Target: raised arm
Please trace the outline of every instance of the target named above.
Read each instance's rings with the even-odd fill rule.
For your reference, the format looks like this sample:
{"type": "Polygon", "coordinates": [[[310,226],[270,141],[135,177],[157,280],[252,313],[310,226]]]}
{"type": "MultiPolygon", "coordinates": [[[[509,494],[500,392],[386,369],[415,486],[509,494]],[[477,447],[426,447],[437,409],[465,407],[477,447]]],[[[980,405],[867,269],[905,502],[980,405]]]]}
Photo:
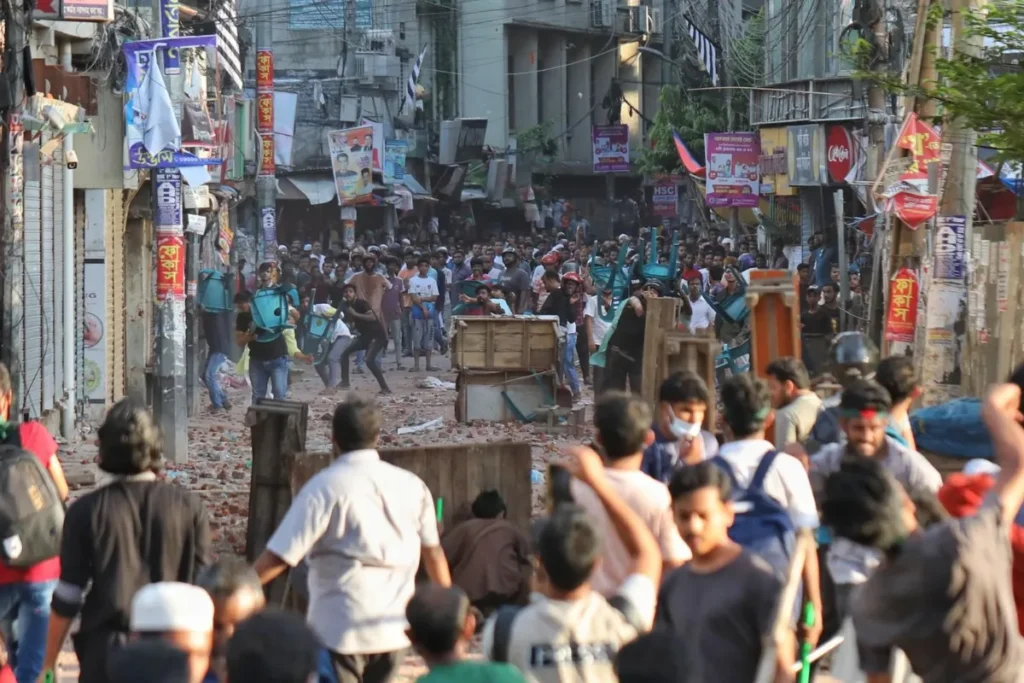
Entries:
{"type": "Polygon", "coordinates": [[[1024,500],[1024,430],[1021,426],[1022,416],[1020,411],[1021,389],[1017,384],[1007,383],[993,386],[989,391],[983,403],[982,416],[989,431],[993,444],[997,462],[1001,468],[992,491],[1001,501],[1004,524],[1012,524],[1024,500]]]}

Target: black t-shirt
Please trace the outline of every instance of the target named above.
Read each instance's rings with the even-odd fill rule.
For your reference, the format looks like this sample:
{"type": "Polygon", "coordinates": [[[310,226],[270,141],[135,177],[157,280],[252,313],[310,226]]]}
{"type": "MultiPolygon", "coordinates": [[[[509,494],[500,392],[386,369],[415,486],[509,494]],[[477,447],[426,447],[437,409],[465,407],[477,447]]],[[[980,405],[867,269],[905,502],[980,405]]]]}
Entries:
{"type": "Polygon", "coordinates": [[[837,306],[833,308],[826,306],[822,306],[821,308],[825,313],[829,322],[829,330],[828,334],[835,335],[840,332],[840,308],[837,306]]]}
{"type": "Polygon", "coordinates": [[[522,310],[524,301],[529,301],[531,290],[531,276],[518,266],[504,270],[498,280],[500,286],[505,293],[507,297],[514,294],[516,302],[513,311],[522,310]]]}
{"type": "MultiPolygon", "coordinates": [[[[361,320],[353,316],[345,321],[353,325],[360,335],[368,338],[381,337],[387,336],[384,326],[378,319],[368,320],[361,320]]],[[[373,312],[368,302],[361,299],[357,299],[349,305],[350,310],[360,314],[372,314],[373,312]]]]}
{"type": "Polygon", "coordinates": [[[569,299],[561,288],[550,292],[539,312],[540,315],[549,315],[558,316],[560,327],[566,327],[570,321],[574,322],[575,319],[570,308],[569,299]]]}
{"type": "MultiPolygon", "coordinates": [[[[287,356],[287,345],[282,334],[275,339],[267,342],[253,341],[249,342],[250,360],[268,361],[287,356]]],[[[253,320],[251,312],[242,312],[237,315],[235,331],[247,332],[253,329],[253,320]]]]}
{"type": "Polygon", "coordinates": [[[802,334],[828,336],[832,334],[832,323],[830,317],[823,307],[818,307],[815,311],[805,311],[801,316],[802,334]]]}
{"type": "MultiPolygon", "coordinates": [[[[609,342],[609,346],[616,348],[638,360],[642,357],[645,336],[646,316],[638,316],[628,300],[620,315],[609,342]]],[[[639,300],[644,311],[646,311],[646,299],[640,295],[639,300]]]]}

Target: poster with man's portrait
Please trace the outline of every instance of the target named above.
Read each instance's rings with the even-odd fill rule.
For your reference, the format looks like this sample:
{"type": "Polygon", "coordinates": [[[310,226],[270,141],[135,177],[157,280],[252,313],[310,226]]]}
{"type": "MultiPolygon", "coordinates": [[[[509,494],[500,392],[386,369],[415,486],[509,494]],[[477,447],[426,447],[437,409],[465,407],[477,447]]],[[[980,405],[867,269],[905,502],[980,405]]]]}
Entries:
{"type": "Polygon", "coordinates": [[[370,125],[327,132],[333,172],[340,204],[370,192],[373,186],[372,168],[373,160],[373,129],[370,125]]]}

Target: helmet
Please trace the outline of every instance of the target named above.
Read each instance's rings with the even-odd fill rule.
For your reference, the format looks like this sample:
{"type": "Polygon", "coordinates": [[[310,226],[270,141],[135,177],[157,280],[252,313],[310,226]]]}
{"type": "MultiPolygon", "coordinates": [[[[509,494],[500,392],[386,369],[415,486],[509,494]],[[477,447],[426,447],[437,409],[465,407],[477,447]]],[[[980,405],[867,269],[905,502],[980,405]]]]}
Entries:
{"type": "Polygon", "coordinates": [[[869,379],[873,377],[877,366],[879,354],[877,348],[870,338],[860,332],[844,332],[836,336],[831,345],[829,353],[829,371],[840,384],[844,385],[848,382],[855,379],[869,379]]]}
{"type": "Polygon", "coordinates": [[[559,262],[559,258],[557,254],[548,252],[541,260],[541,264],[546,266],[549,265],[557,265],[559,262]]]}
{"type": "Polygon", "coordinates": [[[573,281],[579,283],[583,282],[582,281],[579,275],[575,272],[568,272],[563,275],[563,280],[573,281]]]}

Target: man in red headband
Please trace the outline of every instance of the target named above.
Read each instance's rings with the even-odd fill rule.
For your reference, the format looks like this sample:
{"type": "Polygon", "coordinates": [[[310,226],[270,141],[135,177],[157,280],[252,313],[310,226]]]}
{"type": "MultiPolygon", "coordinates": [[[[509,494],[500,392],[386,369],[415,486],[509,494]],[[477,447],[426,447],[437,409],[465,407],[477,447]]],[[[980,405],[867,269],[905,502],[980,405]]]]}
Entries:
{"type": "MultiPolygon", "coordinates": [[[[920,453],[906,447],[886,434],[892,405],[888,392],[873,380],[859,379],[847,384],[841,396],[838,412],[843,437],[840,442],[824,446],[810,460],[810,480],[819,504],[823,498],[826,478],[839,469],[844,459],[861,458],[878,461],[916,501],[932,501],[938,505],[935,495],[943,483],[940,474],[920,453]]],[[[881,560],[880,553],[841,538],[832,544],[827,553],[827,567],[836,586],[836,612],[840,620],[848,616],[850,595],[855,587],[867,581],[881,560]]]]}

